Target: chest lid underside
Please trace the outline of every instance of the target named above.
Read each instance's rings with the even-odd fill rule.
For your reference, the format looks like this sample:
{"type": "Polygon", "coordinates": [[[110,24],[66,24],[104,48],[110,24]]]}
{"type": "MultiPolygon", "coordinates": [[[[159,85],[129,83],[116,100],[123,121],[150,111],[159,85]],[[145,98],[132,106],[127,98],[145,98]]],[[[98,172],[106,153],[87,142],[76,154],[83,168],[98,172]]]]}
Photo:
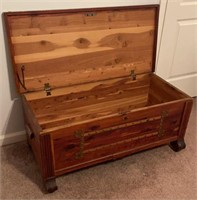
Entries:
{"type": "Polygon", "coordinates": [[[74,85],[123,77],[129,77],[133,71],[136,75],[147,73],[154,71],[155,63],[158,14],[158,5],[151,6],[126,7],[73,10],[14,12],[5,13],[6,26],[12,57],[17,86],[20,93],[43,90],[44,86],[49,85],[51,89],[74,85]]]}

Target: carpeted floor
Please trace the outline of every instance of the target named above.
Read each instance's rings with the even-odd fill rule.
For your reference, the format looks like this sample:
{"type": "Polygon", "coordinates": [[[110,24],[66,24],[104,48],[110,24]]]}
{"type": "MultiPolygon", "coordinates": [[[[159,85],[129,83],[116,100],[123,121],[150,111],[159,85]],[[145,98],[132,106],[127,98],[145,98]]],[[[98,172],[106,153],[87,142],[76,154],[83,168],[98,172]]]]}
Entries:
{"type": "Polygon", "coordinates": [[[57,179],[57,184],[59,188],[55,193],[49,194],[45,194],[41,181],[37,166],[35,162],[32,154],[25,142],[12,145],[1,148],[1,186],[0,184],[1,194],[0,199],[86,199],[133,199],[140,200],[144,199],[157,200],[197,200],[197,147],[196,124],[196,107],[197,99],[195,99],[195,103],[189,123],[185,140],[187,145],[186,149],[178,153],[173,152],[168,146],[164,146],[150,150],[135,154],[120,160],[99,165],[62,176],[57,179]]]}

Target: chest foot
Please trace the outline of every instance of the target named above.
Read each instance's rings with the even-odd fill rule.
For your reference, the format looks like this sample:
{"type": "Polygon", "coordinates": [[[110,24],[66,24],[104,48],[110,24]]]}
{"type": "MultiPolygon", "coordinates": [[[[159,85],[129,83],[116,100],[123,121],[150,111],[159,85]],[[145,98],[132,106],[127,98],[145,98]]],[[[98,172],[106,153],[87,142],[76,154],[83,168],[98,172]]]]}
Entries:
{"type": "Polygon", "coordinates": [[[183,149],[186,148],[186,145],[183,139],[181,140],[174,141],[169,144],[170,147],[173,151],[178,152],[183,149]]]}
{"type": "Polygon", "coordinates": [[[52,193],[58,189],[56,183],[56,179],[54,179],[56,178],[45,181],[44,182],[45,187],[48,193],[52,193]]]}

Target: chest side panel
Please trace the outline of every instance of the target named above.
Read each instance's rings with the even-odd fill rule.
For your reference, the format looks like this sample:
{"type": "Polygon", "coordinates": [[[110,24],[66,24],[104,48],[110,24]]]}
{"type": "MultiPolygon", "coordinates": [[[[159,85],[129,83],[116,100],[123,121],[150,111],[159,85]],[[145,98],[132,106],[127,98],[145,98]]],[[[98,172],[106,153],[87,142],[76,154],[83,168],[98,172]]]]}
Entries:
{"type": "Polygon", "coordinates": [[[135,8],[129,7],[109,9],[78,10],[72,11],[35,12],[17,13],[6,13],[7,27],[15,70],[16,79],[20,92],[43,90],[44,83],[50,83],[51,88],[56,88],[60,87],[85,83],[119,77],[130,76],[131,70],[135,70],[135,74],[147,73],[152,71],[154,67],[154,58],[157,27],[157,13],[158,7],[154,6],[142,7],[135,8]]]}

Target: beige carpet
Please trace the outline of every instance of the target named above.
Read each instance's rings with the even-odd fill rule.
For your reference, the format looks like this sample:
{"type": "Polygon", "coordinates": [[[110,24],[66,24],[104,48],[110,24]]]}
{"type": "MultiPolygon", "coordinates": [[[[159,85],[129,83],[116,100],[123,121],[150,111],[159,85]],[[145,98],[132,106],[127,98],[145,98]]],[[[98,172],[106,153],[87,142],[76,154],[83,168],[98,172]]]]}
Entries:
{"type": "MultiPolygon", "coordinates": [[[[168,146],[165,146],[142,152],[117,161],[111,162],[82,170],[57,178],[57,182],[59,189],[54,193],[50,194],[46,194],[43,192],[43,188],[37,166],[29,149],[25,142],[3,147],[1,150],[1,199],[134,199],[139,200],[146,199],[155,200],[159,199],[172,200],[186,200],[197,199],[197,151],[196,122],[196,104],[192,111],[192,112],[185,140],[187,145],[186,149],[178,153],[173,152],[168,146]]],[[[195,105],[197,102],[195,99],[195,105]]]]}

